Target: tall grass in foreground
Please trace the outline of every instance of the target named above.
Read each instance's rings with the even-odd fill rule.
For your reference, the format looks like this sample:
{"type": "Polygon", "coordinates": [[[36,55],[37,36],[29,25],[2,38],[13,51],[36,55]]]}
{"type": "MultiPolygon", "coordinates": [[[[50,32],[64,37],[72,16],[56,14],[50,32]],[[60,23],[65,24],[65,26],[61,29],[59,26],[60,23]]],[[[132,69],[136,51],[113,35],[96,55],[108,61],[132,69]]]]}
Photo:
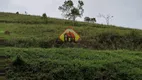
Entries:
{"type": "Polygon", "coordinates": [[[12,61],[11,65],[7,67],[7,75],[8,79],[20,79],[30,80],[28,79],[34,80],[39,79],[39,80],[43,79],[50,80],[112,80],[110,79],[117,80],[141,80],[142,78],[142,52],[136,51],[129,51],[125,50],[111,51],[106,50],[106,51],[80,49],[74,48],[63,48],[65,49],[59,48],[61,49],[55,48],[46,49],[34,48],[4,48],[5,54],[10,57],[11,62],[12,61]],[[16,57],[19,56],[21,57],[16,57]],[[19,63],[20,60],[20,65],[19,63]]]}

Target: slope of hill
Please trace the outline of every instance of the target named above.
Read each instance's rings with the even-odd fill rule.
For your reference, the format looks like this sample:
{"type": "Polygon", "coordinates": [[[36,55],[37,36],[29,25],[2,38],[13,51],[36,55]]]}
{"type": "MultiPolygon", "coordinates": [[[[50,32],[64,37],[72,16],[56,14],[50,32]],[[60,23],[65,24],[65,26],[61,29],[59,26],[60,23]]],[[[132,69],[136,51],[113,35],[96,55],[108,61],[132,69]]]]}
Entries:
{"type": "MultiPolygon", "coordinates": [[[[20,14],[8,13],[2,13],[1,11],[0,16],[0,55],[4,54],[8,56],[11,64],[6,67],[6,78],[10,80],[41,80],[45,79],[52,80],[142,80],[142,53],[139,51],[129,51],[132,50],[142,50],[142,30],[131,29],[129,28],[125,28],[109,25],[104,25],[91,23],[81,22],[75,22],[75,26],[73,27],[78,33],[81,37],[81,41],[77,43],[58,43],[57,40],[58,36],[69,26],[72,26],[72,21],[58,19],[52,18],[43,19],[42,17],[38,16],[24,15],[20,14]],[[91,49],[97,49],[95,50],[89,50],[91,49]],[[65,49],[64,47],[69,47],[65,49]],[[70,47],[75,47],[73,48],[68,48],[70,47]],[[126,49],[128,50],[121,50],[126,49]]],[[[4,79],[4,76],[0,76],[0,79],[4,79]]]]}
{"type": "MultiPolygon", "coordinates": [[[[60,46],[65,47],[70,45],[67,44],[57,44],[56,41],[58,37],[68,26],[72,26],[72,21],[58,19],[52,18],[47,18],[46,20],[39,16],[24,15],[20,14],[6,13],[0,13],[0,37],[1,41],[2,39],[6,40],[4,46],[26,47],[45,47],[43,48],[52,47],[58,47],[60,46]],[[8,35],[4,34],[5,31],[9,31],[10,33],[10,35],[8,35]]],[[[77,44],[73,44],[70,46],[79,47],[95,49],[129,49],[136,50],[134,49],[141,50],[142,48],[142,30],[139,30],[127,28],[117,27],[118,26],[104,25],[91,23],[81,22],[75,22],[75,26],[72,27],[78,32],[81,37],[81,41],[77,44]]]]}
{"type": "Polygon", "coordinates": [[[4,48],[4,50],[7,56],[10,56],[10,61],[11,59],[12,63],[7,69],[7,75],[8,79],[12,80],[14,79],[23,80],[40,80],[44,79],[45,80],[141,80],[142,78],[142,52],[138,51],[134,51],[120,50],[116,51],[102,50],[103,51],[95,50],[82,49],[72,48],[52,48],[48,49],[34,48],[4,48]]]}

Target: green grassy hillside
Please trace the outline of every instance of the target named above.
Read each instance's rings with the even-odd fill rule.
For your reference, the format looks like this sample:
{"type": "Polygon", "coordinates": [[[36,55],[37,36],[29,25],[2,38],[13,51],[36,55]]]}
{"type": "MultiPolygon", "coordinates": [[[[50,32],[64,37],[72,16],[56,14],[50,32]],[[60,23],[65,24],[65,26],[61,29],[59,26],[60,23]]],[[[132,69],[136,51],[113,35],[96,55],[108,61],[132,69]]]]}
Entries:
{"type": "Polygon", "coordinates": [[[12,63],[7,69],[7,75],[8,79],[13,80],[17,79],[20,80],[24,79],[27,80],[39,80],[43,79],[48,80],[141,80],[142,78],[142,52],[138,51],[134,51],[120,50],[116,51],[102,50],[103,51],[97,50],[78,49],[76,48],[52,48],[48,49],[34,48],[1,48],[1,50],[3,49],[5,54],[10,57],[10,61],[11,59],[12,63]],[[18,58],[16,57],[19,56],[18,58]]]}
{"type": "MultiPolygon", "coordinates": [[[[142,30],[126,28],[118,27],[119,26],[105,25],[97,24],[82,22],[75,22],[75,25],[73,27],[78,33],[81,37],[81,41],[77,43],[63,43],[57,40],[58,36],[69,26],[72,26],[72,21],[65,20],[53,18],[44,19],[40,16],[24,15],[21,14],[7,13],[0,12],[0,55],[5,55],[9,57],[7,61],[8,61],[8,65],[6,68],[6,78],[9,80],[67,80],[142,80],[142,53],[140,50],[142,50],[142,30]],[[131,51],[133,50],[137,50],[139,51],[131,51]]],[[[0,80],[5,78],[4,76],[0,76],[0,80]]],[[[0,62],[4,61],[2,59],[0,62]]]]}
{"type": "MultiPolygon", "coordinates": [[[[43,48],[52,47],[70,47],[69,44],[57,44],[56,41],[58,37],[68,26],[72,26],[72,21],[58,19],[52,18],[47,18],[46,20],[39,16],[23,15],[19,14],[7,13],[0,13],[0,37],[1,41],[3,38],[5,41],[4,47],[5,46],[24,47],[45,47],[43,48]],[[10,33],[10,35],[8,35],[4,34],[5,31],[9,31],[10,33]]],[[[77,44],[71,44],[72,47],[79,47],[95,49],[124,49],[141,50],[142,48],[142,30],[131,29],[129,28],[124,28],[115,26],[107,25],[96,24],[83,22],[75,22],[75,26],[72,27],[78,32],[78,33],[81,37],[81,41],[77,44]]]]}

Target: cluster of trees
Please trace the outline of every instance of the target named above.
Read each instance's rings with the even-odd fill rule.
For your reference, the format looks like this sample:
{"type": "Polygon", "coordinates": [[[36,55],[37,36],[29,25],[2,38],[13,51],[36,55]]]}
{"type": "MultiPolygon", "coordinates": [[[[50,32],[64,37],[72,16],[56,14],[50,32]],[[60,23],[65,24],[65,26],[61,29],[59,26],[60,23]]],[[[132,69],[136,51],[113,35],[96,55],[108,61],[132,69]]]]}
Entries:
{"type": "Polygon", "coordinates": [[[42,16],[42,18],[47,18],[47,17],[46,13],[43,13],[42,16]]]}
{"type": "MultiPolygon", "coordinates": [[[[77,17],[82,17],[82,16],[84,12],[83,5],[84,7],[84,2],[80,0],[78,0],[78,6],[76,6],[78,7],[74,6],[74,4],[72,0],[65,0],[64,4],[61,6],[60,5],[58,9],[62,12],[62,15],[66,18],[70,20],[73,20],[73,23],[75,21],[77,17]]],[[[106,16],[101,14],[99,16],[100,18],[104,18],[108,26],[109,24],[109,22],[112,17],[113,19],[113,16],[107,15],[106,16]]],[[[96,18],[85,17],[84,20],[84,21],[94,23],[96,22],[96,18]]]]}
{"type": "Polygon", "coordinates": [[[96,18],[85,17],[84,20],[84,21],[94,23],[96,22],[96,18]]]}
{"type": "MultiPolygon", "coordinates": [[[[74,4],[72,0],[67,0],[67,2],[66,0],[62,6],[58,6],[60,7],[58,8],[62,13],[62,14],[64,17],[70,19],[68,20],[72,20],[75,21],[77,17],[82,17],[83,13],[84,13],[84,9],[83,8],[84,4],[83,1],[79,0],[78,2],[78,6],[76,7],[75,8],[74,4]]],[[[93,18],[85,17],[84,20],[85,21],[94,23],[95,21],[96,23],[96,18],[93,18]]]]}
{"type": "MultiPolygon", "coordinates": [[[[16,14],[20,14],[17,10],[16,14]]],[[[25,14],[27,15],[28,14],[25,10],[25,14]]]]}
{"type": "MultiPolygon", "coordinates": [[[[84,11],[83,6],[84,6],[84,2],[82,0],[78,0],[78,4],[79,5],[75,6],[72,0],[64,0],[66,1],[62,4],[64,5],[59,6],[59,8],[58,8],[62,13],[63,16],[68,19],[73,21],[73,25],[77,17],[80,17],[80,19],[83,15],[84,11]]],[[[110,15],[106,15],[100,14],[99,15],[100,18],[104,18],[106,22],[107,25],[109,25],[109,21],[112,20],[110,19],[114,17],[110,15]]],[[[97,21],[96,18],[85,17],[84,20],[86,22],[91,23],[95,23],[97,21]]],[[[43,13],[42,16],[43,19],[47,20],[47,16],[46,13],[43,13]]],[[[16,14],[19,14],[19,12],[16,12],[16,14]]],[[[26,14],[27,14],[26,10],[25,13],[26,14]]]]}
{"type": "Polygon", "coordinates": [[[82,17],[82,16],[84,12],[83,5],[84,5],[83,1],[79,0],[78,2],[78,6],[76,6],[78,7],[74,6],[74,4],[72,0],[67,0],[67,2],[66,0],[62,6],[58,6],[60,7],[58,8],[62,13],[63,16],[68,19],[71,20],[75,21],[77,17],[82,17]]]}

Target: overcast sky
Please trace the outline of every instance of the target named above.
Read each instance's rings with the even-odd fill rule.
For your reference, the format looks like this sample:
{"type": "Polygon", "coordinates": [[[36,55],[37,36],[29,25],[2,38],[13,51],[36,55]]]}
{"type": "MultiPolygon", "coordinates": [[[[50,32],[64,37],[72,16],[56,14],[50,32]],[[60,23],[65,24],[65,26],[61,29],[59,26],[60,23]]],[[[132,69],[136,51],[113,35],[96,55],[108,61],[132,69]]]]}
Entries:
{"type": "MultiPolygon", "coordinates": [[[[83,19],[85,16],[94,17],[97,19],[97,23],[101,23],[105,24],[105,20],[103,18],[99,18],[98,15],[100,13],[105,15],[109,14],[115,17],[110,20],[110,24],[120,26],[133,28],[137,28],[142,29],[142,0],[83,0],[85,5],[84,4],[84,9],[85,11],[82,18],[78,18],[77,20],[82,20],[83,22],[83,19]]],[[[5,12],[14,12],[14,13],[18,11],[21,13],[24,13],[25,11],[29,14],[38,15],[42,15],[44,13],[48,14],[47,15],[47,16],[52,17],[63,18],[63,16],[61,16],[61,12],[58,9],[59,6],[62,5],[65,0],[0,0],[0,11],[5,12]]],[[[76,4],[78,0],[73,0],[75,4],[76,4]]]]}

